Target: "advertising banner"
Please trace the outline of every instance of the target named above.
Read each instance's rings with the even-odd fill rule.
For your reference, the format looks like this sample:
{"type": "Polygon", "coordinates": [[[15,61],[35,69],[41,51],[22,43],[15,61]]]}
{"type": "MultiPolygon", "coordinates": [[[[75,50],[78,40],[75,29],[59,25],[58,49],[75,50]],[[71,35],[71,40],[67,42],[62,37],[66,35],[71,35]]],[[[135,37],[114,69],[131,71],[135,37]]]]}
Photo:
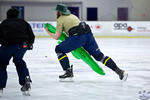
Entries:
{"type": "Polygon", "coordinates": [[[150,22],[112,22],[112,33],[143,33],[141,34],[146,33],[150,33],[150,22]]]}
{"type": "Polygon", "coordinates": [[[103,28],[102,24],[104,23],[98,22],[86,22],[90,27],[93,33],[101,33],[103,28]]]}
{"type": "Polygon", "coordinates": [[[48,35],[45,30],[44,28],[44,24],[47,23],[49,23],[55,26],[56,26],[56,22],[50,22],[44,21],[46,22],[40,22],[30,21],[29,24],[30,24],[33,31],[36,36],[48,36],[48,35]]]}
{"type": "MultiPolygon", "coordinates": [[[[44,29],[44,25],[45,23],[49,23],[56,27],[56,22],[46,22],[48,21],[42,22],[36,22],[32,21],[34,22],[31,21],[29,22],[32,28],[34,33],[38,36],[42,35],[47,36],[48,35],[44,29]]],[[[102,24],[101,24],[98,22],[87,22],[91,28],[92,32],[95,33],[101,33],[102,31],[102,24]]]]}
{"type": "MultiPolygon", "coordinates": [[[[91,28],[92,32],[95,36],[150,36],[150,21],[88,21],[85,23],[89,24],[90,28],[91,28]]],[[[35,35],[38,36],[48,36],[48,34],[46,32],[44,28],[44,24],[47,23],[49,23],[56,27],[56,21],[30,21],[29,23],[31,26],[35,35]]]]}

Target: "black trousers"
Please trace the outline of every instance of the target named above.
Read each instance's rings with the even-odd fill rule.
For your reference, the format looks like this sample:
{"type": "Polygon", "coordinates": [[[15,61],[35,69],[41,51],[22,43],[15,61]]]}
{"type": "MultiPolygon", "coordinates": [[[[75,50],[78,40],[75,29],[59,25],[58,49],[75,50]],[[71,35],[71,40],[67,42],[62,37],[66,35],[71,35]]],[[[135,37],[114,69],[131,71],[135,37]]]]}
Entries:
{"type": "Polygon", "coordinates": [[[20,85],[24,85],[25,83],[25,77],[28,76],[29,76],[29,72],[26,65],[25,60],[24,62],[23,57],[27,50],[27,47],[23,47],[23,45],[21,44],[16,44],[18,45],[13,45],[3,46],[3,44],[0,48],[0,87],[4,88],[6,87],[7,77],[7,73],[6,69],[8,64],[9,64],[10,59],[13,57],[13,63],[15,64],[18,76],[19,76],[19,81],[20,85]]]}

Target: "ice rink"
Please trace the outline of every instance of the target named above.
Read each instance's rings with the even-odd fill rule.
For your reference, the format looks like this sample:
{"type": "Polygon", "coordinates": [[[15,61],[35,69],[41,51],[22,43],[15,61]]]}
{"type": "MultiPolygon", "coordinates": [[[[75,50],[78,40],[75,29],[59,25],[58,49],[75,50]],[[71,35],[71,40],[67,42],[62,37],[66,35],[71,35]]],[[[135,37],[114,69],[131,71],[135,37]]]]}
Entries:
{"type": "Polygon", "coordinates": [[[8,72],[8,77],[7,86],[4,90],[4,95],[0,99],[1,100],[140,100],[139,98],[145,90],[145,93],[150,92],[150,39],[145,39],[113,38],[97,38],[96,40],[101,50],[105,55],[109,56],[116,62],[118,66],[126,71],[129,75],[128,80],[125,82],[120,81],[118,76],[112,71],[108,68],[103,65],[99,62],[99,63],[106,73],[106,75],[102,76],[96,73],[86,64],[82,61],[75,58],[70,54],[67,55],[70,57],[70,63],[74,65],[74,82],[59,82],[58,76],[63,73],[62,69],[58,61],[57,62],[57,57],[54,50],[57,43],[57,41],[50,38],[44,38],[40,39],[36,39],[33,50],[27,52],[24,58],[27,63],[30,73],[32,80],[32,85],[31,96],[23,96],[20,90],[20,86],[18,82],[18,78],[14,64],[13,64],[11,60],[7,70],[8,72]]]}

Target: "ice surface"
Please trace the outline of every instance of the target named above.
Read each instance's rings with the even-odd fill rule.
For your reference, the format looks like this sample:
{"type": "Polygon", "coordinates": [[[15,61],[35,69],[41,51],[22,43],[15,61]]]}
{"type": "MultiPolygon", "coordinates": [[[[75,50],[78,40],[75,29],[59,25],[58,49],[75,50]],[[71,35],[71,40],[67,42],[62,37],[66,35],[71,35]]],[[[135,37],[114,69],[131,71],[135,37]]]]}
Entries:
{"type": "Polygon", "coordinates": [[[74,65],[74,82],[59,82],[58,76],[63,73],[63,72],[59,63],[57,60],[57,57],[55,53],[55,46],[57,43],[57,41],[47,38],[49,39],[36,39],[34,46],[34,50],[27,52],[24,58],[27,63],[31,76],[33,82],[32,85],[31,96],[23,96],[20,90],[20,86],[18,82],[18,79],[14,64],[10,60],[10,64],[7,69],[8,73],[8,77],[7,86],[4,90],[3,97],[0,97],[0,100],[140,100],[139,97],[140,96],[139,91],[150,91],[150,39],[112,39],[108,38],[108,39],[104,38],[96,39],[99,46],[102,52],[106,55],[110,56],[117,64],[121,68],[127,71],[129,75],[127,82],[120,81],[118,76],[112,71],[103,65],[99,61],[99,63],[105,71],[107,75],[103,76],[99,75],[96,73],[86,64],[83,61],[75,59],[71,54],[68,54],[70,59],[70,63],[74,65]]]}

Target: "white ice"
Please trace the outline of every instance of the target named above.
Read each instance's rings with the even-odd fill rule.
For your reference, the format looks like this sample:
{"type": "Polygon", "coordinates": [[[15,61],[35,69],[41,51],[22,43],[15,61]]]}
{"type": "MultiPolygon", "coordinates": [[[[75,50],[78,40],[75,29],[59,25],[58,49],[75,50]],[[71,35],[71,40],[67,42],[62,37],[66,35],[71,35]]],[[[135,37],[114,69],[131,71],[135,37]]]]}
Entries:
{"type": "Polygon", "coordinates": [[[71,54],[68,54],[70,59],[70,63],[74,65],[74,82],[59,82],[58,76],[63,73],[62,69],[58,61],[57,62],[57,57],[55,53],[55,48],[57,41],[50,38],[45,39],[36,39],[33,50],[27,52],[24,58],[26,62],[29,69],[32,80],[32,85],[31,96],[23,96],[20,91],[20,86],[18,82],[18,79],[15,67],[11,60],[9,65],[7,69],[8,73],[8,77],[7,86],[4,90],[3,97],[0,97],[0,100],[139,100],[140,95],[139,92],[142,91],[150,91],[150,39],[118,39],[102,38],[96,39],[99,46],[101,50],[104,54],[109,56],[116,62],[118,66],[126,71],[129,75],[128,80],[125,82],[120,81],[118,76],[111,70],[103,65],[99,62],[100,66],[105,70],[106,74],[104,77],[96,73],[86,64],[83,61],[75,59],[71,54]]]}

